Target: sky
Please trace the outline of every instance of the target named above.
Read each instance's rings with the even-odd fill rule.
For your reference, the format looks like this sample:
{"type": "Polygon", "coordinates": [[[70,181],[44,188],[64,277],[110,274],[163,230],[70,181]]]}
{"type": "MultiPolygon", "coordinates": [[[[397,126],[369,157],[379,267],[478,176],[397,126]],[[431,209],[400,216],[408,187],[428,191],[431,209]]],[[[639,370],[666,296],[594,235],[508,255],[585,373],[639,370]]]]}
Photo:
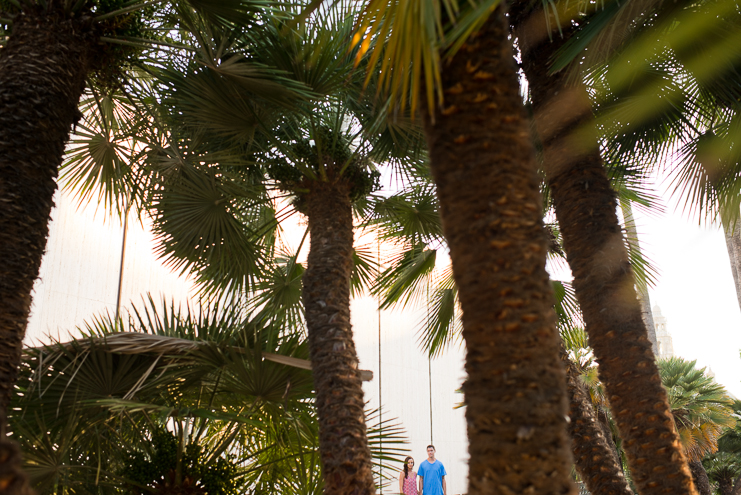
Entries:
{"type": "Polygon", "coordinates": [[[685,212],[677,205],[679,198],[670,194],[671,185],[669,180],[660,177],[655,179],[664,207],[664,213],[648,215],[640,211],[635,212],[638,233],[641,247],[658,271],[657,284],[649,290],[652,306],[658,305],[667,322],[667,329],[672,337],[675,355],[697,362],[699,367],[709,367],[718,382],[737,398],[741,398],[741,312],[735,290],[723,233],[717,226],[700,226],[697,217],[685,212]]]}

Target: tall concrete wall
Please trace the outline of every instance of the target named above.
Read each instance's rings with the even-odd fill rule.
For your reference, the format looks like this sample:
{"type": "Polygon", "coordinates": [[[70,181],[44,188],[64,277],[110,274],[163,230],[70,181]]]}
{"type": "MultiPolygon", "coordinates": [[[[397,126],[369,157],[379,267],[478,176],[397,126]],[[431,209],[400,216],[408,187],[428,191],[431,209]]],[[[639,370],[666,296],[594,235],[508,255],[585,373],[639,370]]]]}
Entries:
{"type": "MultiPolygon", "coordinates": [[[[447,473],[448,495],[463,494],[467,489],[467,441],[464,409],[455,407],[463,401],[463,395],[459,393],[465,374],[463,368],[464,352],[461,346],[450,348],[441,356],[430,360],[419,348],[417,340],[419,326],[426,316],[425,310],[377,311],[377,301],[367,296],[353,302],[352,312],[355,340],[362,369],[374,371],[374,380],[364,385],[365,397],[373,408],[383,405],[384,418],[397,418],[406,430],[410,441],[409,448],[417,466],[426,458],[426,446],[431,443],[435,445],[438,458],[444,463],[447,473]]],[[[384,493],[398,493],[397,473],[392,484],[384,489],[384,493]]]]}
{"type": "MultiPolygon", "coordinates": [[[[123,225],[119,217],[107,218],[102,210],[97,211],[93,205],[81,209],[67,194],[58,192],[56,196],[46,253],[42,261],[40,276],[34,287],[32,309],[25,342],[33,346],[35,342],[49,340],[48,335],[64,339],[78,326],[107,311],[115,316],[121,261],[123,225]]],[[[155,242],[149,230],[149,223],[146,218],[141,222],[130,214],[124,260],[121,302],[123,312],[133,303],[139,307],[149,292],[158,303],[163,297],[183,305],[193,299],[193,285],[184,277],[180,277],[162,264],[154,253],[155,242]]]]}

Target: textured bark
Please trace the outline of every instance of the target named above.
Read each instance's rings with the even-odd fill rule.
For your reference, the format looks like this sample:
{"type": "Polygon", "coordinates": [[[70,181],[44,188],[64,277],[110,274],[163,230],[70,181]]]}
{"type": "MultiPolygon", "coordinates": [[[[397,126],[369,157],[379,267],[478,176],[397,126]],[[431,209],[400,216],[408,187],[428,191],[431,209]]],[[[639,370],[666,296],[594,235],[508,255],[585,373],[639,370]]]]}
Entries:
{"type": "MultiPolygon", "coordinates": [[[[12,34],[0,54],[0,203],[0,343],[0,451],[11,452],[13,447],[5,446],[6,412],[15,381],[31,303],[31,294],[45,248],[58,168],[61,163],[65,144],[71,128],[79,118],[77,106],[88,70],[89,24],[58,12],[47,14],[29,11],[15,19],[12,34]]],[[[0,464],[17,460],[19,456],[2,454],[0,464]]],[[[15,481],[4,478],[10,488],[20,486],[15,481]]]]}
{"type": "Polygon", "coordinates": [[[320,452],[323,465],[324,493],[331,495],[369,495],[375,492],[369,448],[367,442],[362,384],[357,371],[358,361],[350,320],[350,279],[352,268],[353,224],[349,185],[342,181],[332,182],[313,182],[309,193],[302,195],[303,210],[309,218],[310,246],[307,269],[303,276],[303,294],[318,412],[320,452]]]}
{"type": "Polygon", "coordinates": [[[700,495],[712,495],[712,491],[709,479],[707,473],[702,464],[701,461],[691,461],[689,464],[695,486],[700,495]]]}
{"type": "MultiPolygon", "coordinates": [[[[655,356],[659,357],[659,350],[652,310],[648,289],[643,283],[637,286],[637,293],[643,319],[646,326],[648,337],[651,343],[653,352],[655,356]]],[[[641,249],[632,208],[630,203],[621,203],[625,225],[626,233],[630,242],[630,249],[640,254],[641,249]]]]}
{"type": "Polygon", "coordinates": [[[20,449],[17,443],[8,441],[0,442],[0,493],[7,495],[31,495],[35,492],[29,487],[28,477],[22,469],[22,459],[20,449]]]}
{"type": "Polygon", "coordinates": [[[733,487],[732,495],[741,495],[741,475],[739,475],[734,482],[733,487]]]}
{"type": "MultiPolygon", "coordinates": [[[[641,495],[666,494],[696,494],[690,472],[675,430],[666,392],[662,386],[635,289],[635,283],[617,216],[615,195],[604,169],[594,128],[590,102],[583,84],[569,86],[567,74],[548,75],[548,60],[561,43],[551,43],[542,25],[543,13],[535,12],[529,19],[526,12],[520,11],[513,16],[515,31],[522,53],[523,69],[529,82],[536,130],[543,145],[544,166],[564,242],[564,248],[574,279],[573,283],[593,349],[599,365],[600,377],[605,386],[636,486],[641,495]]],[[[516,4],[521,9],[526,9],[527,3],[516,4]]]]}
{"type": "Polygon", "coordinates": [[[469,445],[469,494],[555,494],[576,493],[570,478],[571,458],[565,420],[567,409],[564,368],[559,358],[559,338],[555,328],[552,294],[545,266],[547,244],[540,213],[539,179],[527,120],[519,93],[519,84],[503,11],[500,7],[444,68],[442,78],[446,107],[424,118],[432,171],[441,207],[441,214],[462,309],[463,334],[467,351],[465,367],[468,377],[464,385],[469,445]]]}
{"type": "Polygon", "coordinates": [[[622,469],[624,473],[622,462],[620,459],[620,454],[617,448],[608,416],[608,412],[600,407],[596,412],[597,418],[600,424],[600,427],[610,446],[614,454],[615,458],[619,460],[621,471],[622,469]]]}
{"type": "Polygon", "coordinates": [[[723,222],[723,227],[729,259],[738,301],[741,310],[741,227],[738,223],[729,225],[730,222],[723,222]]]}
{"type": "Polygon", "coordinates": [[[718,480],[718,490],[721,495],[733,495],[733,477],[724,477],[718,480]]]}
{"type": "Polygon", "coordinates": [[[563,351],[562,360],[567,364],[567,379],[570,402],[569,414],[570,420],[569,427],[572,443],[572,450],[577,471],[591,494],[598,495],[633,495],[623,472],[615,451],[609,443],[609,439],[605,437],[601,424],[597,418],[586,387],[580,379],[578,371],[563,351]]]}

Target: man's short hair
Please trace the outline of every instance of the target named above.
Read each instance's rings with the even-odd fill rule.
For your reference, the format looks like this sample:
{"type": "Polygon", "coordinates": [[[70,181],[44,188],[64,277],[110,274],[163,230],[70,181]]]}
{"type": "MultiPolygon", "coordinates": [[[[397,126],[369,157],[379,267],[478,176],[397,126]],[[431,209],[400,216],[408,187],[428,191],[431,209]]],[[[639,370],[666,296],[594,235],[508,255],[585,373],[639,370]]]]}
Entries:
{"type": "Polygon", "coordinates": [[[431,448],[436,451],[435,447],[433,446],[435,445],[429,445],[425,448],[427,449],[431,448]]]}

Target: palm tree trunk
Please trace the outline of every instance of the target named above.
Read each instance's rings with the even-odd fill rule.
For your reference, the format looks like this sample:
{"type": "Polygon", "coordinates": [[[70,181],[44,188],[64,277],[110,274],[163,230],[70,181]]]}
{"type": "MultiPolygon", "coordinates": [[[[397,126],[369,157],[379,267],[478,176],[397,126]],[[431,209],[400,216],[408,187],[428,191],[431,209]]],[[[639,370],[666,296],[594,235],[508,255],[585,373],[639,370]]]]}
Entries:
{"type": "Polygon", "coordinates": [[[562,360],[566,363],[567,369],[568,390],[570,401],[569,416],[571,421],[568,426],[572,442],[572,449],[576,468],[590,493],[597,495],[633,495],[614,450],[609,445],[609,441],[603,433],[601,424],[597,418],[587,390],[580,378],[578,370],[563,351],[562,360]]]}
{"type": "Polygon", "coordinates": [[[620,452],[616,444],[615,438],[613,434],[609,416],[609,410],[599,405],[595,412],[595,414],[599,422],[602,432],[611,448],[615,457],[620,464],[621,469],[624,473],[624,468],[622,462],[620,452]]]}
{"type": "Polygon", "coordinates": [[[741,475],[740,475],[734,480],[733,485],[732,495],[741,495],[741,475]]]}
{"type": "Polygon", "coordinates": [[[523,69],[529,82],[536,129],[543,145],[544,167],[564,241],[564,248],[574,279],[574,287],[611,407],[614,414],[635,483],[641,495],[666,494],[696,494],[687,462],[681,449],[665,391],[661,382],[635,290],[635,283],[617,216],[615,195],[604,169],[594,128],[590,101],[583,84],[569,86],[567,73],[548,74],[549,57],[559,48],[560,42],[551,43],[543,27],[544,14],[540,10],[528,17],[524,1],[513,20],[522,55],[523,69]]]}
{"type": "MultiPolygon", "coordinates": [[[[652,346],[652,350],[655,356],[659,356],[659,350],[649,294],[647,285],[643,282],[636,285],[639,303],[640,303],[643,320],[647,328],[648,336],[652,346]]],[[[621,202],[621,207],[623,214],[626,232],[629,242],[629,248],[640,255],[641,249],[634,217],[632,207],[629,201],[621,202]]]]}
{"type": "Polygon", "coordinates": [[[320,451],[323,465],[324,493],[330,495],[369,495],[375,493],[370,454],[367,442],[362,384],[358,371],[358,359],[354,344],[350,319],[350,279],[352,268],[353,236],[353,223],[349,185],[343,181],[331,182],[315,182],[311,183],[311,191],[302,196],[303,210],[309,218],[310,246],[307,269],[303,276],[303,294],[318,412],[320,451]]]}
{"type": "Polygon", "coordinates": [[[689,464],[694,483],[700,495],[712,495],[712,491],[709,479],[706,471],[700,460],[696,461],[691,461],[689,464]]]}
{"type": "Polygon", "coordinates": [[[724,476],[718,480],[718,489],[719,495],[733,495],[733,478],[731,477],[724,476]]]}
{"type": "Polygon", "coordinates": [[[738,222],[734,223],[727,221],[722,221],[722,226],[724,233],[730,263],[739,306],[741,309],[741,226],[738,222]]]}
{"type": "Polygon", "coordinates": [[[469,494],[507,494],[536,493],[540,495],[576,493],[570,477],[571,458],[566,428],[567,400],[564,369],[559,357],[559,338],[555,328],[552,293],[545,267],[547,243],[542,224],[538,174],[527,120],[521,100],[511,44],[502,8],[498,8],[480,31],[467,42],[443,70],[442,83],[447,107],[425,117],[425,129],[430,155],[430,165],[437,188],[443,223],[462,309],[463,334],[467,351],[465,367],[468,377],[464,385],[469,445],[469,494]]]}
{"type": "MultiPolygon", "coordinates": [[[[31,304],[31,294],[45,248],[57,174],[70,129],[79,119],[77,104],[84,88],[88,65],[87,40],[83,37],[80,21],[61,15],[43,15],[31,10],[16,17],[12,34],[0,54],[0,205],[0,326],[0,450],[13,449],[2,445],[6,437],[6,412],[15,381],[31,304]]],[[[12,494],[18,483],[11,481],[8,489],[12,494]]]]}

